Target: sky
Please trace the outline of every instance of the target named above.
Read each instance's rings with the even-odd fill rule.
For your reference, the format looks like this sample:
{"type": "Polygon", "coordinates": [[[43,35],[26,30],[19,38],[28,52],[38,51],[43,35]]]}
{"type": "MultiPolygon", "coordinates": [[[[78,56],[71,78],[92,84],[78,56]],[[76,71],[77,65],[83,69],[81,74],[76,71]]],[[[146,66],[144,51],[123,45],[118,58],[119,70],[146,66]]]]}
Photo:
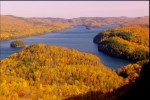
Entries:
{"type": "Polygon", "coordinates": [[[87,17],[119,17],[121,16],[134,17],[149,16],[149,1],[0,1],[1,3],[1,15],[13,15],[21,17],[47,17],[64,18],[68,18],[87,17]]]}

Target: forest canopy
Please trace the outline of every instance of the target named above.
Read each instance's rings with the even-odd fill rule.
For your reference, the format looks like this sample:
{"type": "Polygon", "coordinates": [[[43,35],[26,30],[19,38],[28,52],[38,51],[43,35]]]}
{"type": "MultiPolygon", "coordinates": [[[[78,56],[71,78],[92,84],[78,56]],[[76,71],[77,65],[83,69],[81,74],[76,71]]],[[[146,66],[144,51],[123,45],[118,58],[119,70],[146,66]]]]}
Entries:
{"type": "Polygon", "coordinates": [[[26,45],[24,41],[18,40],[14,40],[16,41],[12,41],[10,44],[10,47],[15,48],[25,47],[26,45]]]}
{"type": "Polygon", "coordinates": [[[93,27],[97,27],[105,25],[115,24],[124,25],[121,27],[112,29],[101,32],[94,38],[94,42],[98,44],[98,49],[110,55],[131,60],[138,61],[137,63],[127,65],[122,67],[115,71],[114,71],[101,63],[99,58],[95,55],[82,52],[76,50],[58,46],[50,46],[40,43],[31,45],[25,48],[21,51],[13,54],[4,60],[0,60],[0,100],[24,99],[43,100],[47,99],[56,100],[64,99],[69,100],[84,100],[88,99],[93,100],[118,100],[126,95],[126,93],[137,79],[140,77],[141,70],[145,64],[149,63],[149,45],[149,28],[147,23],[149,19],[148,17],[133,18],[121,17],[116,18],[111,17],[105,18],[99,17],[85,17],[69,19],[55,18],[26,18],[11,16],[1,16],[1,34],[0,41],[14,39],[29,36],[43,34],[50,32],[60,31],[69,28],[73,25],[84,25],[90,28],[93,27]],[[136,21],[136,25],[132,24],[136,21]]]}
{"type": "Polygon", "coordinates": [[[94,99],[113,100],[118,100],[118,98],[123,97],[126,93],[126,91],[130,88],[130,84],[127,89],[119,90],[119,92],[115,91],[119,88],[127,84],[134,82],[139,76],[141,69],[144,64],[148,62],[147,60],[141,61],[135,64],[130,64],[117,70],[117,72],[113,71],[101,63],[99,58],[95,55],[77,51],[77,50],[56,46],[49,46],[42,43],[31,45],[23,49],[21,52],[13,54],[5,59],[0,61],[0,99],[4,100],[21,99],[50,99],[54,100],[63,99],[70,100],[96,98],[94,99]]]}
{"type": "Polygon", "coordinates": [[[115,28],[101,32],[94,38],[94,42],[98,44],[98,48],[99,50],[104,52],[112,56],[114,56],[127,59],[136,61],[146,59],[150,58],[149,57],[149,28],[137,26],[122,26],[124,27],[115,28]]]}
{"type": "Polygon", "coordinates": [[[123,78],[119,76],[114,72],[113,71],[102,64],[100,62],[99,58],[95,55],[77,51],[78,50],[72,50],[62,47],[52,46],[48,46],[44,44],[35,44],[23,49],[20,53],[16,53],[5,59],[0,62],[1,65],[0,70],[0,98],[6,98],[4,99],[12,98],[17,99],[22,98],[26,99],[29,98],[33,99],[44,98],[42,99],[49,98],[55,100],[68,98],[73,96],[78,95],[84,94],[90,91],[95,91],[99,90],[103,93],[107,92],[112,91],[117,88],[122,84],[124,83],[123,78]]]}
{"type": "Polygon", "coordinates": [[[69,24],[65,23],[58,22],[54,23],[50,21],[46,21],[46,22],[42,20],[35,20],[26,18],[11,16],[0,16],[1,17],[1,21],[0,36],[1,34],[0,39],[0,41],[2,41],[6,40],[15,39],[23,37],[28,37],[30,36],[44,34],[50,32],[54,32],[63,30],[72,27],[69,24]]]}

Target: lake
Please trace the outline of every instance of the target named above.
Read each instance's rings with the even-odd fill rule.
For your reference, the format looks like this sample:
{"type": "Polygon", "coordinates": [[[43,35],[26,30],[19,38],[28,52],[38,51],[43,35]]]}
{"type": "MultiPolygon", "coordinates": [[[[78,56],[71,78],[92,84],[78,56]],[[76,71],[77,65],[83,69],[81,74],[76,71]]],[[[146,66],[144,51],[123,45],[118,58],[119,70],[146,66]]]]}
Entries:
{"type": "MultiPolygon", "coordinates": [[[[62,46],[73,49],[76,49],[80,51],[94,54],[98,56],[103,64],[113,69],[116,69],[133,62],[126,60],[121,59],[109,56],[103,53],[98,51],[98,47],[97,44],[94,44],[93,41],[94,36],[100,32],[104,30],[111,29],[109,28],[117,27],[117,25],[111,25],[107,26],[103,26],[98,28],[93,28],[89,30],[87,29],[83,26],[74,26],[73,28],[61,31],[62,32],[57,32],[49,33],[44,35],[36,36],[29,37],[20,39],[26,42],[27,46],[32,44],[39,43],[44,43],[49,45],[53,45],[62,46]]],[[[4,59],[8,57],[10,55],[14,53],[18,52],[23,48],[10,48],[10,44],[12,40],[8,41],[0,42],[0,59],[4,59]]]]}

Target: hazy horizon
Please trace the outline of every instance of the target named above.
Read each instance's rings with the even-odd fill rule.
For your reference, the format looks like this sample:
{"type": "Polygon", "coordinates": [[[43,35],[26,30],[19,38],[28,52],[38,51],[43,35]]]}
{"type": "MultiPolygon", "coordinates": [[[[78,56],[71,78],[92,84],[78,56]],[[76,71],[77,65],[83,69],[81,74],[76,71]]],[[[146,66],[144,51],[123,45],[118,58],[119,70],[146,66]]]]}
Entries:
{"type": "MultiPolygon", "coordinates": [[[[74,18],[84,18],[85,17],[86,18],[85,16],[75,17],[74,18],[63,18],[63,17],[51,17],[52,16],[42,17],[42,16],[41,17],[36,17],[35,15],[34,17],[22,17],[22,16],[16,16],[16,15],[3,15],[1,14],[2,16],[15,16],[15,17],[22,17],[22,18],[62,18],[62,19],[74,19],[74,18]]],[[[135,16],[135,17],[128,17],[128,16],[110,16],[110,17],[128,17],[128,18],[136,18],[136,17],[149,17],[149,15],[148,16],[135,16]]],[[[102,18],[107,18],[107,17],[102,17],[102,18]]],[[[93,18],[89,16],[90,18],[93,18]]],[[[98,16],[100,18],[101,16],[98,16]]],[[[95,16],[96,18],[97,16],[95,16]]],[[[88,17],[87,17],[88,18],[88,17]]],[[[94,17],[93,17],[94,18],[94,17]]]]}
{"type": "Polygon", "coordinates": [[[11,15],[19,17],[33,17],[44,18],[42,17],[62,18],[69,19],[81,17],[119,17],[123,16],[128,17],[140,17],[149,16],[149,2],[147,1],[1,1],[1,15],[11,15]]]}

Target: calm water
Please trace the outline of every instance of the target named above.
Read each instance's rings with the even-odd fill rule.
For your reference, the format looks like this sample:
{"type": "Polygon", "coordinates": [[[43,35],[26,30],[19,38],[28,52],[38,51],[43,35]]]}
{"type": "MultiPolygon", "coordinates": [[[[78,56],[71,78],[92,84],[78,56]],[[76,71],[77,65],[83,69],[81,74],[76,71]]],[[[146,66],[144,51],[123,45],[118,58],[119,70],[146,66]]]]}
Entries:
{"type": "MultiPolygon", "coordinates": [[[[56,32],[44,35],[39,36],[35,36],[26,38],[22,38],[21,40],[25,41],[27,45],[27,46],[31,44],[40,43],[44,43],[50,45],[64,46],[64,47],[77,49],[77,50],[94,54],[98,56],[103,64],[113,69],[116,69],[120,67],[128,64],[133,62],[125,60],[112,57],[109,56],[103,53],[98,51],[98,49],[97,44],[94,44],[93,41],[94,36],[101,31],[112,28],[112,27],[116,27],[115,25],[111,25],[109,26],[105,26],[98,28],[94,28],[90,30],[88,30],[83,26],[76,26],[71,29],[65,30],[60,32],[56,32]]],[[[2,42],[0,44],[0,59],[4,59],[8,57],[10,55],[21,50],[21,48],[10,48],[10,43],[12,40],[8,41],[2,42]]]]}

